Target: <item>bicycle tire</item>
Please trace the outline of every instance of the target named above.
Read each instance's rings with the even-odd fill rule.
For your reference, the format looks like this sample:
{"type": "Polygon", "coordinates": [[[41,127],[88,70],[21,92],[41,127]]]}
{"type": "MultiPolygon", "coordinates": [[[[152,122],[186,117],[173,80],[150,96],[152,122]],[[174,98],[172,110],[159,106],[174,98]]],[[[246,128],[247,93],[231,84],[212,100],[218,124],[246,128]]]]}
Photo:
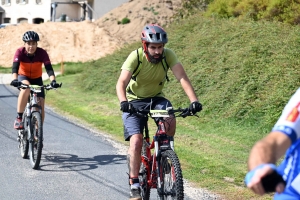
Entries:
{"type": "MultiPolygon", "coordinates": [[[[139,180],[141,187],[141,195],[143,200],[150,200],[150,194],[151,188],[149,186],[147,176],[147,169],[143,162],[141,162],[139,174],[139,180]]],[[[142,157],[147,157],[147,152],[146,148],[147,145],[145,140],[144,139],[141,154],[142,157]]]]}
{"type": "Polygon", "coordinates": [[[27,135],[28,133],[28,132],[27,115],[25,111],[23,114],[22,121],[24,125],[24,129],[23,130],[19,130],[19,140],[20,144],[19,145],[21,157],[25,159],[28,158],[29,143],[27,135]]]}
{"type": "Polygon", "coordinates": [[[32,113],[31,122],[31,139],[29,142],[29,148],[30,162],[33,169],[38,169],[40,162],[42,153],[43,143],[43,131],[41,114],[38,112],[34,112],[32,113]]]}
{"type": "Polygon", "coordinates": [[[182,200],[184,199],[184,192],[183,179],[182,172],[180,164],[179,159],[176,154],[173,150],[167,150],[162,153],[161,161],[160,159],[161,182],[161,186],[160,191],[162,192],[161,196],[159,193],[159,198],[162,200],[167,200],[171,199],[182,200]]]}

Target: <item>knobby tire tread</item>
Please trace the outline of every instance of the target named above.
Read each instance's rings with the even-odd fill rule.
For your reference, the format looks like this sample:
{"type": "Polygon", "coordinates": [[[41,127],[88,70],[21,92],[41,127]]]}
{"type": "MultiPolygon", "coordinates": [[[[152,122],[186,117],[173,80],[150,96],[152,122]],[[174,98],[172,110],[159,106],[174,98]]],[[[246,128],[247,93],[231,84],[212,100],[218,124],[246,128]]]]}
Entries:
{"type": "MultiPolygon", "coordinates": [[[[163,179],[164,182],[165,179],[165,174],[166,170],[163,163],[168,162],[168,158],[169,158],[171,162],[173,167],[174,167],[174,171],[171,168],[172,173],[174,172],[175,178],[175,188],[176,196],[171,199],[182,200],[184,199],[184,192],[183,179],[182,172],[178,156],[176,154],[173,150],[167,150],[162,153],[161,164],[162,169],[161,173],[163,173],[162,181],[163,179]]],[[[164,187],[166,184],[167,183],[163,182],[162,186],[163,192],[167,192],[164,187]]],[[[168,195],[168,198],[160,198],[163,199],[170,199],[168,195]]]]}
{"type": "Polygon", "coordinates": [[[34,137],[34,135],[36,136],[38,141],[35,148],[35,145],[34,147],[35,142],[33,142],[33,141],[29,143],[30,157],[30,162],[33,169],[38,169],[40,162],[42,153],[43,143],[43,134],[42,119],[41,114],[38,112],[34,112],[32,113],[31,124],[33,132],[31,137],[34,137]],[[38,131],[36,132],[35,124],[36,122],[38,127],[37,129],[38,131]],[[36,151],[33,149],[36,148],[36,151]]]}

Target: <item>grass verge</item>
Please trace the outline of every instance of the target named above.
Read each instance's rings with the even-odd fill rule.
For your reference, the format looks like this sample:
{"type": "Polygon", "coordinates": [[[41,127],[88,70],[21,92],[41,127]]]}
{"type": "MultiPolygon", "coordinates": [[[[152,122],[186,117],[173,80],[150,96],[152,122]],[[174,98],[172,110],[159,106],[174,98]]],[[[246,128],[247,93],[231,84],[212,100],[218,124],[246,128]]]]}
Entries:
{"type": "MultiPolygon", "coordinates": [[[[283,107],[300,82],[299,59],[299,45],[300,41],[299,28],[278,23],[209,19],[197,15],[191,18],[173,25],[167,29],[169,33],[169,42],[167,46],[175,51],[183,64],[195,88],[196,92],[204,106],[204,110],[199,114],[200,118],[178,119],[178,125],[175,139],[176,151],[181,161],[184,177],[193,182],[196,186],[204,188],[221,195],[226,199],[271,199],[270,195],[263,197],[256,196],[245,188],[243,181],[247,169],[246,164],[249,152],[254,143],[268,133],[280,114],[283,107]]],[[[63,87],[59,90],[47,94],[47,104],[54,106],[68,115],[73,115],[90,124],[94,127],[111,135],[117,140],[123,143],[123,130],[119,104],[115,92],[115,86],[122,64],[130,52],[138,47],[140,42],[126,46],[113,54],[92,62],[76,64],[68,63],[65,67],[65,74],[58,77],[58,81],[63,83],[63,87]]],[[[174,77],[170,74],[171,81],[167,83],[164,91],[166,95],[173,103],[174,107],[186,107],[190,103],[174,77]]],[[[155,128],[151,128],[152,133],[155,128]]]]}

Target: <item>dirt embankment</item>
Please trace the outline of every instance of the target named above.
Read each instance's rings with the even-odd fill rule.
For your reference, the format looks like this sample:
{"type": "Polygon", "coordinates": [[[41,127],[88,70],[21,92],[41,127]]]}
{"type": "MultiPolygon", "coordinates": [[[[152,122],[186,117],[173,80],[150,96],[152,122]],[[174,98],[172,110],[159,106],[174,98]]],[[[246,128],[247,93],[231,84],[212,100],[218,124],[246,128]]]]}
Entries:
{"type": "Polygon", "coordinates": [[[129,0],[129,2],[125,3],[106,14],[94,22],[85,21],[83,22],[49,22],[42,24],[22,24],[15,26],[10,26],[0,30],[0,59],[0,66],[8,67],[12,67],[13,57],[16,49],[23,46],[22,35],[29,30],[35,30],[40,36],[40,42],[37,44],[48,51],[52,63],[60,63],[61,61],[82,62],[99,59],[101,57],[111,53],[118,48],[125,44],[140,40],[140,33],[144,25],[148,23],[157,23],[163,26],[168,25],[177,8],[180,7],[181,0],[129,0]],[[119,23],[125,18],[129,19],[130,23],[123,25],[119,23]]]}

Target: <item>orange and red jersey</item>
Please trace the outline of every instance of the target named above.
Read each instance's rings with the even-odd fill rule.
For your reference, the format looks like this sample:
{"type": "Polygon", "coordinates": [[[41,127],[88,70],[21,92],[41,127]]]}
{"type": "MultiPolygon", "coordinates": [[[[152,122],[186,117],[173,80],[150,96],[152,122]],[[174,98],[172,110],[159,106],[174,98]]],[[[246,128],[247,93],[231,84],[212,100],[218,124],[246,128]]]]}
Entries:
{"type": "Polygon", "coordinates": [[[25,47],[18,48],[14,56],[12,73],[17,73],[18,75],[22,75],[27,77],[31,79],[34,79],[38,78],[42,76],[42,65],[44,64],[45,67],[49,76],[54,74],[52,66],[48,54],[44,49],[37,47],[36,51],[35,51],[34,55],[28,55],[26,50],[25,47]]]}

